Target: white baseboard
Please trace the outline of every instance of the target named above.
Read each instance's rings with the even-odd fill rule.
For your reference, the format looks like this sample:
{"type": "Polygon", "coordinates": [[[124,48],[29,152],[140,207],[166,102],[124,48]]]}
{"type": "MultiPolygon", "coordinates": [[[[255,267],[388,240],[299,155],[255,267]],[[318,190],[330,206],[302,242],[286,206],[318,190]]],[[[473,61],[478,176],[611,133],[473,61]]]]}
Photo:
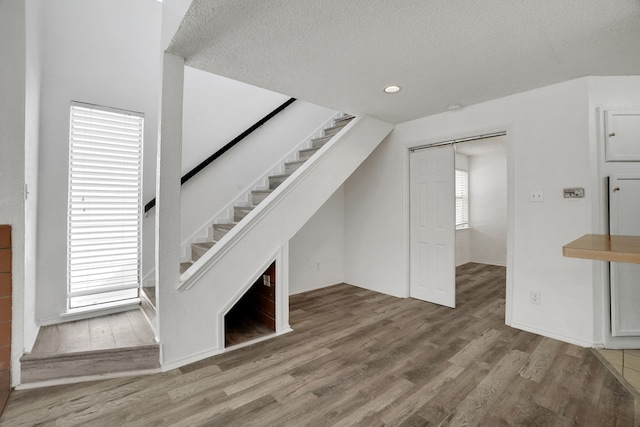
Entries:
{"type": "Polygon", "coordinates": [[[513,321],[510,326],[514,328],[529,332],[575,345],[586,348],[593,348],[595,344],[592,342],[579,338],[572,337],[556,333],[556,332],[543,329],[524,324],[519,322],[513,321]]]}
{"type": "Polygon", "coordinates": [[[186,356],[177,359],[169,362],[161,362],[161,368],[162,372],[166,372],[171,370],[176,369],[189,364],[194,363],[209,357],[215,356],[224,352],[224,349],[214,348],[186,356]]]}
{"type": "Polygon", "coordinates": [[[341,281],[337,281],[339,282],[331,282],[326,284],[314,285],[301,288],[293,290],[290,289],[290,291],[289,296],[298,294],[312,291],[325,288],[327,287],[334,286],[345,282],[341,281]]]}
{"type": "Polygon", "coordinates": [[[161,368],[162,372],[165,372],[185,366],[192,363],[230,351],[245,347],[264,341],[280,336],[293,331],[292,327],[288,326],[280,331],[266,336],[261,337],[227,348],[219,349],[217,348],[204,351],[180,358],[170,362],[161,364],[161,368]]]}
{"type": "Polygon", "coordinates": [[[394,297],[399,298],[407,298],[404,296],[400,293],[392,293],[385,289],[383,289],[362,284],[358,282],[353,280],[345,279],[344,283],[349,285],[358,287],[364,289],[380,293],[394,297]]]}
{"type": "Polygon", "coordinates": [[[506,267],[506,262],[499,262],[488,260],[470,260],[469,262],[477,263],[479,264],[492,265],[497,266],[506,267]]]}

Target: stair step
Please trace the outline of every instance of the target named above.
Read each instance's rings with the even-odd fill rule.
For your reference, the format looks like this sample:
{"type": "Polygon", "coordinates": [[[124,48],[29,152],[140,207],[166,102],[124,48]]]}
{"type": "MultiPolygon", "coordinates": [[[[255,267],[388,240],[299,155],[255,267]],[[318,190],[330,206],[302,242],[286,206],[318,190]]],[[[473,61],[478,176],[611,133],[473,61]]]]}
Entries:
{"type": "Polygon", "coordinates": [[[269,176],[269,188],[272,190],[276,189],[283,182],[291,175],[285,174],[281,174],[283,175],[275,175],[269,176]]]}
{"type": "Polygon", "coordinates": [[[296,171],[300,166],[305,163],[305,160],[297,160],[299,161],[294,161],[285,163],[285,175],[289,175],[296,171]]]}
{"type": "Polygon", "coordinates": [[[256,206],[265,199],[268,195],[272,193],[272,190],[255,190],[251,192],[251,201],[254,206],[256,206]]]}
{"type": "Polygon", "coordinates": [[[349,122],[355,118],[355,116],[351,115],[348,115],[344,116],[335,120],[334,121],[334,126],[346,126],[349,122]]]}
{"type": "Polygon", "coordinates": [[[311,142],[312,148],[320,148],[326,144],[332,137],[333,139],[333,135],[331,136],[326,136],[318,138],[312,139],[311,142]]]}
{"type": "Polygon", "coordinates": [[[187,262],[180,263],[180,274],[182,274],[186,271],[187,271],[190,266],[194,263],[190,261],[189,261],[187,262]]]}
{"type": "Polygon", "coordinates": [[[192,261],[194,262],[196,261],[203,255],[212,247],[214,246],[215,242],[205,242],[201,243],[194,243],[191,245],[192,261]]]}
{"type": "Polygon", "coordinates": [[[246,206],[248,207],[235,206],[234,209],[234,222],[238,222],[242,220],[247,214],[253,210],[255,206],[246,206]]]}
{"type": "Polygon", "coordinates": [[[212,229],[213,227],[213,238],[216,242],[220,240],[226,234],[237,224],[235,223],[228,223],[224,224],[213,224],[212,229]]]}
{"type": "Polygon", "coordinates": [[[331,127],[324,129],[324,136],[329,136],[329,137],[333,136],[343,129],[342,128],[349,122],[344,122],[344,124],[335,125],[331,127]]]}
{"type": "Polygon", "coordinates": [[[301,160],[308,160],[311,156],[317,152],[319,148],[308,148],[310,149],[306,149],[300,150],[298,156],[300,161],[301,160]]]}
{"type": "Polygon", "coordinates": [[[159,344],[152,344],[143,346],[63,353],[36,354],[32,353],[26,354],[21,358],[21,378],[23,384],[36,382],[87,376],[92,376],[155,369],[159,369],[159,344]]]}

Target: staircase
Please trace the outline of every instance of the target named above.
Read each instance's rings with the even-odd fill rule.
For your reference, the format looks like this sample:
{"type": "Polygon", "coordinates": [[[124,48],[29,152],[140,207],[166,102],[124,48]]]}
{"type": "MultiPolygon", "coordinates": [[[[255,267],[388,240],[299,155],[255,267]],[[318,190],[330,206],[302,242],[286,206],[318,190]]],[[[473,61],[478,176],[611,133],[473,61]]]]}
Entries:
{"type": "Polygon", "coordinates": [[[342,117],[334,120],[333,126],[325,128],[322,136],[311,140],[311,147],[299,150],[297,157],[299,159],[284,163],[284,173],[275,175],[271,175],[268,179],[269,183],[268,188],[253,190],[248,198],[250,205],[246,206],[234,206],[233,222],[212,224],[209,235],[213,237],[210,241],[200,242],[191,244],[191,260],[180,263],[180,270],[181,274],[185,273],[192,265],[218,242],[234,227],[248,215],[256,206],[262,202],[280,185],[292,174],[299,168],[351,121],[355,117],[350,115],[346,115],[342,117]]]}

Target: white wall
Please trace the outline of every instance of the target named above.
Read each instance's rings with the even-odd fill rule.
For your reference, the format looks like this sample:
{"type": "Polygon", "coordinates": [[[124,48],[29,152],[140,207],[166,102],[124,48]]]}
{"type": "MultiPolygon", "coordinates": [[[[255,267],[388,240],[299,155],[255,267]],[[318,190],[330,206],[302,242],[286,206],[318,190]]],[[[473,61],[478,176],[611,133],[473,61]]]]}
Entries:
{"type": "Polygon", "coordinates": [[[470,258],[471,262],[504,266],[506,265],[507,221],[507,161],[506,150],[484,155],[469,156],[469,204],[470,218],[469,227],[470,258]]]}
{"type": "MultiPolygon", "coordinates": [[[[595,225],[595,233],[608,233],[608,213],[607,204],[608,190],[605,178],[611,174],[640,174],[640,162],[605,162],[603,118],[603,112],[608,109],[640,109],[640,76],[630,76],[628,77],[588,77],[589,97],[589,137],[592,149],[594,153],[593,167],[598,169],[599,173],[593,176],[593,182],[592,186],[593,196],[597,201],[592,208],[595,225]]],[[[593,293],[595,320],[595,328],[594,337],[596,345],[621,346],[627,345],[631,342],[634,349],[640,345],[638,338],[626,338],[618,337],[614,339],[609,334],[609,292],[608,263],[575,259],[573,262],[587,269],[591,266],[594,272],[593,293]]]]}
{"type": "MultiPolygon", "coordinates": [[[[301,179],[285,183],[276,189],[277,203],[259,206],[250,215],[257,219],[246,227],[236,227],[231,232],[229,245],[216,247],[196,262],[203,268],[183,283],[188,289],[178,290],[175,284],[168,282],[159,284],[159,310],[162,345],[163,369],[169,369],[207,357],[220,351],[224,341],[220,321],[226,307],[230,307],[273,259],[278,253],[282,257],[280,265],[287,269],[280,272],[281,278],[288,273],[288,243],[307,222],[340,187],[344,181],[390,131],[393,126],[364,115],[348,124],[344,134],[323,147],[315,160],[306,163],[295,172],[301,179]],[[239,236],[239,240],[233,240],[233,236],[239,236]]],[[[288,282],[286,278],[276,292],[276,309],[281,315],[277,317],[277,332],[288,331],[288,282]]],[[[161,267],[171,266],[168,259],[161,267]]]]}
{"type": "Polygon", "coordinates": [[[26,22],[25,3],[20,0],[0,1],[0,179],[0,224],[8,224],[12,226],[12,305],[12,385],[19,376],[19,365],[18,360],[23,351],[25,323],[25,272],[24,267],[25,255],[25,206],[23,193],[25,178],[25,124],[26,46],[26,22]]]}
{"type": "Polygon", "coordinates": [[[24,264],[25,278],[24,301],[25,320],[24,331],[26,351],[30,351],[35,341],[39,329],[36,321],[37,245],[38,184],[39,140],[40,103],[41,75],[40,51],[42,19],[39,0],[26,0],[26,67],[25,116],[25,182],[28,192],[25,202],[25,253],[24,264]]]}
{"type": "Polygon", "coordinates": [[[74,0],[60,0],[53,2],[41,2],[42,22],[42,81],[40,127],[37,277],[37,315],[41,322],[57,321],[66,307],[66,252],[69,106],[71,101],[81,101],[145,113],[144,145],[144,177],[143,190],[145,203],[155,195],[156,143],[161,64],[160,33],[162,4],[154,0],[141,0],[133,2],[126,0],[96,1],[74,0]]]}
{"type": "MultiPolygon", "coordinates": [[[[455,231],[456,251],[455,255],[456,257],[456,266],[458,266],[471,262],[471,235],[470,231],[467,227],[466,229],[460,229],[455,231]]],[[[469,171],[469,156],[455,152],[455,169],[469,171]]]]}
{"type": "MultiPolygon", "coordinates": [[[[213,217],[276,164],[284,165],[278,162],[298,145],[335,115],[335,111],[301,101],[296,101],[221,157],[191,180],[181,187],[181,242],[188,242],[205,225],[210,225],[213,217]]],[[[233,116],[228,117],[224,114],[221,118],[222,123],[214,123],[221,131],[239,134],[246,129],[230,128],[225,124],[233,122],[233,116]]],[[[251,124],[260,119],[259,115],[250,118],[251,124]]]]}
{"type": "Polygon", "coordinates": [[[408,284],[406,192],[407,147],[423,143],[506,130],[512,174],[510,190],[513,227],[510,248],[507,306],[513,316],[506,320],[516,327],[580,344],[589,345],[593,342],[593,272],[575,261],[562,256],[562,245],[582,235],[593,231],[594,225],[591,213],[593,174],[589,133],[587,79],[578,79],[471,106],[456,112],[448,112],[400,124],[345,184],[345,275],[348,282],[393,295],[407,295],[408,284]],[[585,186],[587,196],[578,203],[570,203],[563,199],[561,189],[567,186],[585,186]],[[532,203],[527,200],[530,190],[544,190],[544,203],[532,203]],[[541,292],[543,303],[536,305],[529,303],[530,291],[541,292]]]}
{"type": "Polygon", "coordinates": [[[297,233],[289,242],[289,289],[291,295],[341,283],[344,279],[344,190],[341,186],[297,233]]]}
{"type": "MultiPolygon", "coordinates": [[[[182,174],[186,173],[284,102],[290,97],[190,67],[185,67],[184,88],[182,174]]],[[[272,144],[277,141],[267,141],[272,144]]]]}

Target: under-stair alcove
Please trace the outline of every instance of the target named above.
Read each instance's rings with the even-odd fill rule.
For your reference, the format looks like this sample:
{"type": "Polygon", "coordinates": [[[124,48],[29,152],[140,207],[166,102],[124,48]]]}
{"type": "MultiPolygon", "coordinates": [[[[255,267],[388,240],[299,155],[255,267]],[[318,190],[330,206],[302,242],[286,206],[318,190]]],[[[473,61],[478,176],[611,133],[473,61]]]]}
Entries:
{"type": "Polygon", "coordinates": [[[253,284],[224,317],[225,337],[225,348],[237,345],[252,340],[275,333],[276,329],[275,310],[276,280],[276,265],[275,260],[256,280],[253,284]]]}

